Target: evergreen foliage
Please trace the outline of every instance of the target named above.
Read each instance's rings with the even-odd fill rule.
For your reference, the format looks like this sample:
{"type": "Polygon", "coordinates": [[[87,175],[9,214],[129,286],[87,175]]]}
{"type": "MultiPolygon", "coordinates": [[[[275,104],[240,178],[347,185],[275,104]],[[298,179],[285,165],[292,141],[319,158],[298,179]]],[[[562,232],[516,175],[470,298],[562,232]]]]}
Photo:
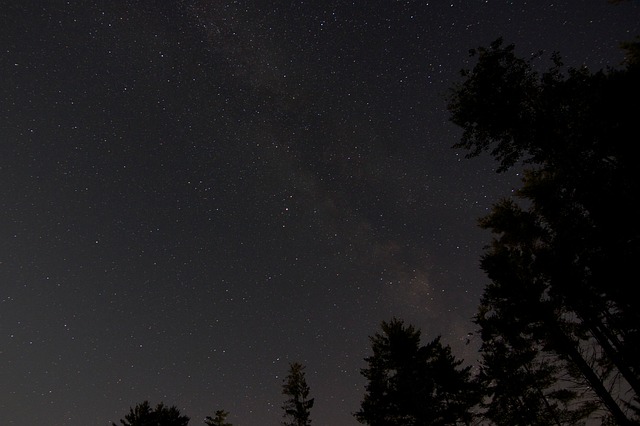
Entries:
{"type": "Polygon", "coordinates": [[[208,415],[205,419],[205,424],[208,426],[234,426],[230,423],[226,423],[226,419],[229,414],[229,413],[223,410],[217,410],[215,413],[215,417],[213,418],[209,416],[208,415]]]}
{"type": "Polygon", "coordinates": [[[398,319],[394,319],[381,325],[382,331],[371,337],[373,355],[367,358],[368,368],[362,370],[363,376],[368,380],[365,397],[361,404],[361,408],[355,415],[359,422],[373,426],[414,425],[445,425],[470,424],[473,418],[472,408],[477,402],[478,394],[470,374],[470,367],[460,368],[462,361],[456,360],[448,346],[443,346],[439,337],[425,346],[420,346],[420,331],[398,319]]]}
{"type": "Polygon", "coordinates": [[[314,404],[314,399],[309,397],[310,389],[306,382],[305,374],[303,365],[299,363],[290,364],[289,372],[283,383],[282,390],[283,395],[288,397],[283,406],[285,412],[284,417],[288,419],[282,424],[288,426],[307,426],[311,424],[310,415],[310,411],[314,404]]]}
{"type": "MultiPolygon", "coordinates": [[[[188,425],[189,417],[180,414],[180,411],[174,406],[168,407],[161,403],[157,405],[153,411],[148,401],[144,401],[143,403],[137,404],[134,408],[130,408],[130,412],[119,422],[124,426],[184,426],[188,425]]],[[[117,426],[114,422],[112,426],[117,426]]]]}
{"type": "Polygon", "coordinates": [[[630,278],[635,275],[634,261],[640,253],[640,181],[636,168],[639,148],[635,123],[640,89],[639,43],[626,43],[627,56],[625,67],[592,73],[585,69],[565,69],[557,53],[552,56],[553,66],[542,75],[534,70],[534,59],[525,60],[516,56],[514,45],[505,46],[500,38],[488,47],[470,52],[478,58],[474,69],[463,72],[464,81],[453,89],[450,106],[453,122],[464,128],[461,142],[455,147],[467,149],[471,158],[487,151],[499,162],[499,173],[521,164],[526,167],[522,186],[516,193],[517,199],[500,201],[480,224],[495,235],[480,264],[491,280],[485,291],[476,321],[482,331],[483,379],[490,393],[487,415],[498,424],[532,424],[534,418],[542,424],[574,424],[600,406],[615,423],[624,425],[637,423],[637,401],[640,388],[640,302],[630,294],[630,278]]]}

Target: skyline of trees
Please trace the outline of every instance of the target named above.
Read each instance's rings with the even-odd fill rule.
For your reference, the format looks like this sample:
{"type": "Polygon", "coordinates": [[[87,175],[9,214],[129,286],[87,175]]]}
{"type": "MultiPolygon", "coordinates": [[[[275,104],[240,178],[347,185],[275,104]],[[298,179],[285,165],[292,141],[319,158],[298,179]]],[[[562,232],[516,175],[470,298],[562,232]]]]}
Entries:
{"type": "MultiPolygon", "coordinates": [[[[487,153],[497,162],[496,172],[522,168],[522,185],[508,198],[497,200],[489,214],[479,220],[479,226],[493,234],[479,265],[489,279],[473,320],[481,336],[477,373],[457,359],[439,335],[423,346],[419,329],[396,318],[381,324],[381,330],[370,337],[372,353],[361,372],[368,384],[359,410],[353,414],[359,422],[373,426],[472,425],[583,425],[598,419],[604,425],[640,425],[640,300],[632,296],[636,260],[640,254],[640,175],[636,172],[639,149],[636,124],[640,94],[640,39],[623,44],[627,56],[623,68],[591,72],[585,68],[565,68],[558,53],[551,54],[551,68],[539,73],[536,57],[522,59],[515,54],[515,47],[498,39],[489,46],[470,51],[477,64],[462,73],[462,82],[452,87],[448,105],[452,121],[463,129],[462,139],[454,148],[468,150],[467,158],[487,153]]],[[[287,398],[282,408],[286,426],[308,426],[311,422],[310,411],[314,404],[302,364],[293,362],[281,388],[287,398]]],[[[134,408],[119,422],[125,426],[186,426],[189,420],[175,408],[159,404],[154,410],[146,400],[134,408]]],[[[221,409],[205,420],[206,425],[231,426],[225,421],[229,413],[221,409]]]]}
{"type": "MultiPolygon", "coordinates": [[[[180,410],[174,406],[167,407],[161,401],[153,410],[147,400],[131,408],[124,419],[120,419],[121,426],[187,426],[189,422],[190,418],[180,414],[180,410]]],[[[115,423],[112,423],[113,426],[119,426],[115,423]]]]}

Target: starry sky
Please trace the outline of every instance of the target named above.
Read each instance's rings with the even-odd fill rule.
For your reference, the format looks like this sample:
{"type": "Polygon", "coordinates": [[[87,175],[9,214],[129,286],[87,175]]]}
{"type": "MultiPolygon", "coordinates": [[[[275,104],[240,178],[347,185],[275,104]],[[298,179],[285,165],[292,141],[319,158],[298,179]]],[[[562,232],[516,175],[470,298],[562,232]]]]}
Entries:
{"type": "Polygon", "coordinates": [[[503,36],[522,56],[559,51],[568,65],[599,69],[620,64],[619,43],[640,34],[640,5],[633,1],[614,6],[604,0],[546,1],[285,1],[169,0],[52,1],[2,1],[0,20],[0,419],[1,425],[106,425],[123,417],[134,404],[147,400],[177,406],[197,424],[220,408],[230,411],[229,421],[237,425],[277,425],[282,419],[281,383],[291,361],[304,363],[315,404],[311,414],[315,425],[354,425],[365,384],[359,372],[370,350],[368,336],[378,331],[380,322],[396,316],[421,328],[425,342],[439,336],[469,363],[476,359],[472,318],[486,279],[478,267],[479,256],[491,237],[475,225],[495,201],[510,194],[520,180],[515,172],[497,175],[491,158],[464,159],[464,153],[451,148],[462,132],[447,120],[446,90],[460,79],[459,69],[473,65],[467,51],[503,36]]]}

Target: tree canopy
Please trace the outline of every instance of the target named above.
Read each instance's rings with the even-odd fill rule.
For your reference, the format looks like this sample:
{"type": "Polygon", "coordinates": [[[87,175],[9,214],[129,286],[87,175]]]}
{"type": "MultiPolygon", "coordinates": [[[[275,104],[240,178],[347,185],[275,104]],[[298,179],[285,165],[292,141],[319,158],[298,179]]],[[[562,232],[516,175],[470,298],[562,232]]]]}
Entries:
{"type": "Polygon", "coordinates": [[[485,370],[493,397],[489,412],[505,414],[504,404],[516,411],[542,404],[555,423],[570,423],[594,410],[590,404],[568,407],[572,401],[596,401],[617,424],[634,424],[640,388],[640,300],[631,296],[636,259],[640,248],[640,180],[635,169],[639,150],[635,125],[640,87],[639,43],[626,43],[627,55],[624,68],[591,72],[585,68],[565,68],[558,54],[551,55],[552,67],[542,74],[535,71],[534,58],[525,60],[515,55],[515,47],[498,39],[488,47],[470,51],[478,59],[474,69],[463,71],[463,82],[453,88],[449,107],[453,122],[463,127],[462,139],[455,147],[468,150],[469,158],[488,151],[497,161],[500,173],[515,166],[526,167],[522,185],[515,198],[496,203],[491,213],[479,223],[495,235],[480,264],[491,280],[485,291],[476,321],[482,329],[485,370]],[[509,365],[535,382],[538,402],[505,401],[514,394],[504,388],[518,382],[497,375],[496,358],[509,365]],[[558,380],[561,376],[579,384],[570,389],[558,380]]]}
{"type": "MultiPolygon", "coordinates": [[[[159,403],[153,410],[147,400],[142,403],[138,404],[134,407],[130,409],[129,413],[119,422],[124,426],[184,426],[188,425],[190,418],[187,416],[181,415],[179,410],[175,406],[167,407],[163,403],[159,403]]],[[[114,422],[112,425],[117,426],[114,422]]]]}
{"type": "Polygon", "coordinates": [[[471,409],[476,403],[476,393],[471,379],[470,367],[460,368],[462,361],[455,359],[448,346],[443,346],[439,337],[424,346],[420,345],[420,331],[398,319],[394,319],[389,322],[382,322],[381,327],[382,331],[371,337],[373,355],[367,358],[368,368],[362,370],[362,375],[367,379],[366,392],[359,411],[355,415],[359,422],[373,426],[412,425],[444,425],[469,424],[473,416],[471,409]]]}

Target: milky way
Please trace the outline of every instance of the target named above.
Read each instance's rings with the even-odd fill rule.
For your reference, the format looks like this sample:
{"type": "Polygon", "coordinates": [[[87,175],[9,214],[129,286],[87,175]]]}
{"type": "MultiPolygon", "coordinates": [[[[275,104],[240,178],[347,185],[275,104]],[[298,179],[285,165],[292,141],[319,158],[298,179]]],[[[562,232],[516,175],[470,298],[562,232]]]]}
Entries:
{"type": "Polygon", "coordinates": [[[281,383],[290,362],[304,363],[315,404],[311,414],[315,425],[353,425],[365,383],[359,372],[379,322],[398,316],[420,328],[426,340],[441,334],[457,355],[473,363],[475,353],[472,318],[486,279],[477,267],[479,258],[490,237],[475,224],[499,198],[508,196],[519,181],[517,174],[496,174],[490,158],[468,160],[452,147],[461,132],[447,121],[447,89],[460,78],[459,69],[473,65],[467,51],[503,36],[524,57],[542,50],[542,68],[552,51],[559,51],[568,65],[597,69],[620,64],[619,43],[639,34],[640,8],[634,2],[501,2],[491,1],[255,2],[191,0],[150,2],[116,0],[108,2],[16,2],[2,7],[0,102],[0,363],[0,424],[106,425],[123,417],[130,407],[145,400],[178,406],[196,424],[223,407],[234,425],[277,425],[282,417],[281,383]]]}

